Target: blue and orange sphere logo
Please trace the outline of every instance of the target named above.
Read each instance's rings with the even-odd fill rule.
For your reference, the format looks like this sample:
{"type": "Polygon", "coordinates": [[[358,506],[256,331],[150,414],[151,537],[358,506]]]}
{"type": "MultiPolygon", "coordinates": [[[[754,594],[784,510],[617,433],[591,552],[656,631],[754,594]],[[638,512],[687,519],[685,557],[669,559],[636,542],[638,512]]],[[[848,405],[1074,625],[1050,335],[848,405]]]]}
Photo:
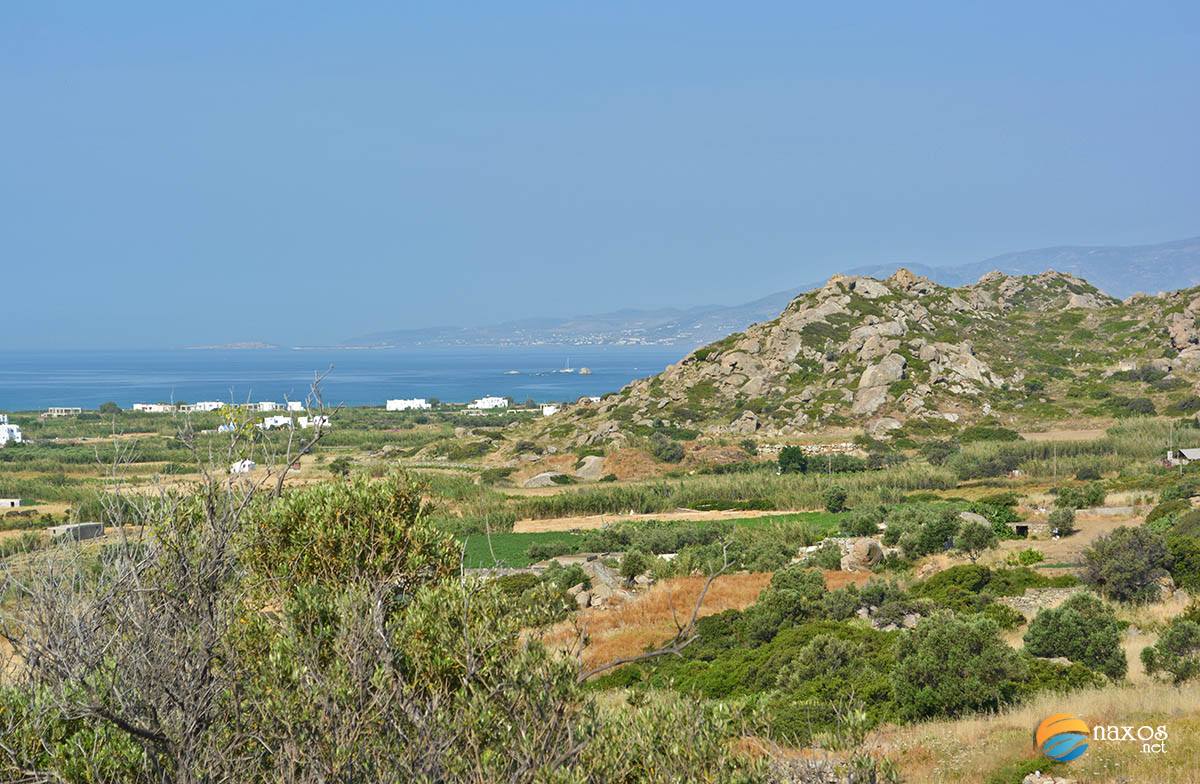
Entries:
{"type": "Polygon", "coordinates": [[[1066,762],[1079,758],[1087,749],[1090,730],[1086,723],[1071,714],[1060,713],[1049,716],[1040,723],[1035,732],[1035,743],[1047,757],[1055,761],[1066,762]]]}

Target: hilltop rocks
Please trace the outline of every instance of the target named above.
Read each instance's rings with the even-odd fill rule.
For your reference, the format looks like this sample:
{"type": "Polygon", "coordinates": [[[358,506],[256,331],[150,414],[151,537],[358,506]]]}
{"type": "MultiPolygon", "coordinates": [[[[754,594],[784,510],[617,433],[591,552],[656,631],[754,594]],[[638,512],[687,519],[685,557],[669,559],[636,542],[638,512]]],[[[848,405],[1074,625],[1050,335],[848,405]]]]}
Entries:
{"type": "Polygon", "coordinates": [[[1200,288],[1121,304],[1076,277],[1058,272],[1021,276],[990,273],[971,286],[943,287],[903,269],[883,280],[836,275],[820,288],[796,296],[780,315],[698,349],[657,376],[635,381],[595,406],[575,406],[533,435],[543,441],[561,439],[575,447],[618,446],[662,427],[697,431],[706,435],[803,437],[832,428],[864,428],[874,439],[915,421],[966,426],[999,409],[1003,418],[1020,417],[1020,410],[1039,401],[1064,414],[1078,413],[1079,401],[1065,400],[1048,368],[1065,365],[1080,379],[1101,374],[1122,359],[1139,366],[1160,366],[1200,390],[1191,374],[1200,370],[1200,288]],[[1033,359],[1066,341],[1078,350],[1058,358],[1033,359]],[[1036,396],[1021,391],[1030,378],[1042,383],[1044,391],[1036,396]]]}
{"type": "Polygon", "coordinates": [[[989,387],[999,387],[1003,381],[1000,377],[996,376],[987,364],[975,356],[973,346],[968,342],[957,344],[942,342],[937,342],[921,346],[918,357],[929,364],[930,383],[945,383],[964,382],[989,387]]]}
{"type": "Polygon", "coordinates": [[[728,425],[726,429],[727,432],[737,434],[753,434],[760,428],[760,421],[758,416],[754,412],[747,410],[742,413],[740,417],[728,425]]]}
{"type": "Polygon", "coordinates": [[[1073,293],[1068,297],[1067,306],[1068,309],[1081,309],[1094,310],[1100,308],[1103,303],[1094,295],[1090,293],[1078,294],[1080,293],[1073,293]]]}
{"type": "Polygon", "coordinates": [[[891,384],[903,379],[907,360],[900,354],[892,353],[876,364],[869,366],[863,372],[859,382],[859,387],[854,396],[852,412],[861,415],[873,413],[883,406],[887,399],[887,389],[891,384]]]}

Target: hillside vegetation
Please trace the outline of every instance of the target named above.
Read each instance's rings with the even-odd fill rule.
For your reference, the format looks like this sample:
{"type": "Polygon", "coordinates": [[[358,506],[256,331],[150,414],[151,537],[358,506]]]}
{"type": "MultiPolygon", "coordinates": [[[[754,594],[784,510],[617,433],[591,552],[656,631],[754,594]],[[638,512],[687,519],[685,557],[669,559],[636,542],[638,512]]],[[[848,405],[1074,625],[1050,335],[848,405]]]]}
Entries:
{"type": "Polygon", "coordinates": [[[698,349],[657,376],[636,381],[597,404],[582,403],[540,425],[536,437],[577,446],[616,445],[660,432],[683,441],[703,435],[799,436],[861,425],[874,437],[932,436],[953,433],[985,418],[1010,427],[1046,428],[1056,422],[1153,414],[1193,415],[1200,407],[1195,385],[1200,371],[1200,288],[1117,301],[1080,278],[1056,272],[1017,277],[990,272],[973,285],[950,289],[901,269],[885,280],[835,275],[825,286],[796,297],[778,317],[698,349]]]}

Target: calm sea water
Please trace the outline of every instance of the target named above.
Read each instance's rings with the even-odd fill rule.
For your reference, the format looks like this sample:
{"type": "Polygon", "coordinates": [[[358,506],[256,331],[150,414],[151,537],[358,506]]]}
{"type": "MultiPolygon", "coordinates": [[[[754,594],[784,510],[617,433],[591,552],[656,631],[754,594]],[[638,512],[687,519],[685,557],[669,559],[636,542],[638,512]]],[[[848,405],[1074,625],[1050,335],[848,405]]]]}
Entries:
{"type": "Polygon", "coordinates": [[[432,397],[456,403],[487,395],[511,396],[516,400],[558,401],[615,391],[631,380],[660,372],[687,352],[682,348],[646,347],[541,348],[426,350],[268,350],[89,351],[21,352],[0,350],[0,411],[38,410],[52,405],[93,408],[110,399],[125,407],[137,402],[219,400],[228,401],[304,399],[315,373],[329,371],[321,387],[327,404],[382,405],[387,398],[432,397]],[[589,367],[592,375],[556,372],[569,362],[574,368],[589,367]]]}

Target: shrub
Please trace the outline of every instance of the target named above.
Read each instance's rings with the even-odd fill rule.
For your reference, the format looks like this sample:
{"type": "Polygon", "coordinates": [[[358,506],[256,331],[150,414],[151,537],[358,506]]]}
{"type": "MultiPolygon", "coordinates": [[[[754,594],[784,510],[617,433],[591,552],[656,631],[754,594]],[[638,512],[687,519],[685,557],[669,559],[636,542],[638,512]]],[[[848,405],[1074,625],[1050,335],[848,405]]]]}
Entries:
{"type": "Polygon", "coordinates": [[[984,551],[996,546],[998,541],[997,535],[988,524],[973,521],[962,524],[954,540],[954,544],[956,548],[966,554],[973,564],[984,551]]]}
{"type": "Polygon", "coordinates": [[[1176,500],[1186,500],[1200,493],[1200,483],[1193,479],[1191,479],[1174,484],[1166,488],[1160,493],[1160,502],[1168,502],[1176,500]]]}
{"type": "Polygon", "coordinates": [[[959,445],[951,441],[930,441],[922,445],[920,450],[922,454],[931,465],[939,466],[943,465],[954,455],[959,451],[959,445]]]}
{"type": "Polygon", "coordinates": [[[1176,498],[1172,500],[1167,500],[1155,506],[1146,517],[1146,524],[1153,524],[1159,521],[1163,521],[1165,528],[1169,526],[1176,516],[1191,510],[1191,505],[1188,500],[1181,498],[1176,498]]]}
{"type": "Polygon", "coordinates": [[[1115,680],[1125,677],[1127,664],[1121,645],[1122,627],[1111,609],[1093,594],[1081,593],[1070,597],[1061,607],[1039,611],[1024,637],[1026,650],[1035,656],[1048,657],[1063,657],[1092,668],[1115,680]]]}
{"type": "Polygon", "coordinates": [[[1194,595],[1200,594],[1200,538],[1179,534],[1168,534],[1166,541],[1171,560],[1171,564],[1169,568],[1172,578],[1176,585],[1194,595]]]}
{"type": "Polygon", "coordinates": [[[798,446],[786,446],[780,452],[777,460],[779,473],[783,474],[794,473],[805,473],[808,469],[808,457],[802,448],[798,446]]]}
{"type": "Polygon", "coordinates": [[[1122,526],[1106,536],[1099,537],[1084,553],[1084,582],[1107,598],[1121,602],[1142,603],[1153,601],[1160,597],[1156,581],[1168,574],[1167,568],[1170,564],[1170,554],[1162,536],[1145,528],[1133,528],[1122,526]]]}
{"type": "Polygon", "coordinates": [[[842,554],[839,546],[834,541],[825,541],[819,549],[810,554],[806,560],[807,564],[828,570],[836,570],[840,568],[842,554]]]}
{"type": "Polygon", "coordinates": [[[856,509],[841,521],[841,531],[847,535],[856,536],[873,536],[878,533],[880,524],[885,519],[886,511],[882,506],[864,506],[856,509]]]}
{"type": "Polygon", "coordinates": [[[1096,481],[1101,479],[1100,471],[1095,466],[1085,466],[1077,471],[1075,475],[1076,480],[1081,481],[1096,481]]]}
{"type": "Polygon", "coordinates": [[[894,697],[901,713],[908,718],[919,719],[940,716],[955,716],[982,710],[996,710],[1015,699],[1027,669],[1020,656],[1000,639],[996,622],[984,617],[965,618],[943,611],[921,621],[916,629],[904,634],[898,648],[898,660],[891,677],[894,697]]]}
{"type": "Polygon", "coordinates": [[[1052,530],[1056,532],[1060,536],[1066,536],[1075,532],[1075,510],[1070,508],[1061,507],[1053,509],[1049,515],[1048,522],[1052,530]]]}
{"type": "Polygon", "coordinates": [[[825,508],[828,512],[835,513],[841,512],[846,509],[847,493],[845,489],[835,485],[826,489],[823,494],[823,500],[825,508]]]}
{"type": "Polygon", "coordinates": [[[653,456],[661,462],[674,463],[680,462],[684,456],[684,450],[681,444],[660,433],[656,433],[651,436],[650,443],[650,450],[653,456]]]}
{"type": "Polygon", "coordinates": [[[638,576],[644,573],[650,568],[651,562],[649,556],[642,552],[637,550],[625,552],[620,563],[619,572],[626,581],[631,583],[638,576]]]}
{"type": "Polygon", "coordinates": [[[1148,674],[1169,677],[1177,685],[1200,675],[1200,623],[1178,617],[1154,645],[1143,649],[1141,656],[1144,667],[1148,674]]]}

